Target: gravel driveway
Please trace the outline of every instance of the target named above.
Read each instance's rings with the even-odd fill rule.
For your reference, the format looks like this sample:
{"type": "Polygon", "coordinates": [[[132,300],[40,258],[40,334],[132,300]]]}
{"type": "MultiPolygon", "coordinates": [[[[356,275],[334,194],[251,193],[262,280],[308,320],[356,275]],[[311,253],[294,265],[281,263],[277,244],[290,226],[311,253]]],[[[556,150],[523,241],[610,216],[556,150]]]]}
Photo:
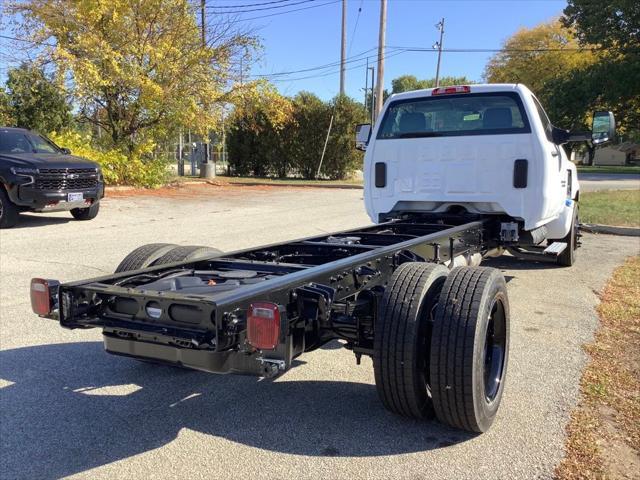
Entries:
{"type": "Polygon", "coordinates": [[[29,312],[28,283],[32,275],[68,280],[85,278],[111,271],[128,251],[143,243],[162,241],[184,244],[204,244],[230,250],[368,224],[359,190],[343,190],[228,187],[197,195],[176,198],[140,197],[105,199],[100,217],[91,222],[75,222],[65,213],[24,218],[20,228],[0,232],[0,430],[2,478],[200,478],[453,478],[549,478],[562,455],[563,434],[570,410],[577,400],[578,380],[586,359],[580,346],[590,339],[596,326],[597,292],[624,257],[640,253],[640,238],[585,235],[576,267],[562,269],[503,258],[486,263],[502,269],[507,279],[512,311],[511,355],[505,395],[496,423],[488,433],[474,437],[431,422],[418,422],[393,415],[382,408],[375,391],[370,359],[356,367],[353,355],[335,343],[300,357],[294,369],[274,381],[238,376],[219,376],[151,365],[104,354],[99,330],[65,331],[52,321],[39,319],[29,312]]]}

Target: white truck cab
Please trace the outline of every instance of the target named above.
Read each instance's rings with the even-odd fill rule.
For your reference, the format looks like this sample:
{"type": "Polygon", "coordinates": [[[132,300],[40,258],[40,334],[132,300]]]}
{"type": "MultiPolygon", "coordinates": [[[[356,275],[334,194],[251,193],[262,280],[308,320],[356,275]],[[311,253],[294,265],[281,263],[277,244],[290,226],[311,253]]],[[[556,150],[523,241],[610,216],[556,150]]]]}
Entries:
{"type": "Polygon", "coordinates": [[[577,222],[577,202],[579,198],[579,186],[576,167],[569,159],[562,145],[570,141],[589,141],[600,144],[613,135],[614,121],[611,112],[598,112],[594,117],[594,125],[598,131],[592,134],[575,134],[553,127],[541,104],[526,86],[519,84],[488,84],[484,85],[456,86],[413,91],[389,96],[373,128],[364,125],[358,127],[356,147],[366,150],[364,165],[364,198],[367,212],[374,222],[381,222],[402,212],[448,213],[459,211],[487,215],[499,215],[505,218],[503,225],[505,239],[517,243],[519,238],[525,236],[529,244],[539,244],[548,239],[566,239],[577,222]]]}

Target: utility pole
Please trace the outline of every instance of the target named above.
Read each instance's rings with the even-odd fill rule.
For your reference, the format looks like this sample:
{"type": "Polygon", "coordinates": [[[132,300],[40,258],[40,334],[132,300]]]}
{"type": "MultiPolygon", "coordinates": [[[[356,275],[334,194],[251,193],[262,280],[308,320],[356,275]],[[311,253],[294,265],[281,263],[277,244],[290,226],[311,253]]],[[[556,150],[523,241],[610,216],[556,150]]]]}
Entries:
{"type": "Polygon", "coordinates": [[[371,125],[373,126],[375,122],[375,95],[374,91],[375,79],[375,68],[372,66],[367,68],[370,70],[371,74],[371,96],[370,113],[371,125]]]}
{"type": "Polygon", "coordinates": [[[201,28],[202,42],[202,46],[204,49],[206,45],[205,26],[205,6],[206,0],[201,0],[201,28]]]}
{"type": "Polygon", "coordinates": [[[365,74],[364,102],[365,110],[369,111],[368,110],[368,95],[369,87],[368,83],[369,77],[369,66],[368,57],[367,60],[365,74]]]}
{"type": "Polygon", "coordinates": [[[378,62],[377,75],[378,75],[376,87],[375,100],[375,118],[379,115],[383,105],[383,94],[384,72],[384,63],[385,41],[386,34],[387,0],[381,0],[379,34],[378,57],[378,62]]]}
{"type": "Polygon", "coordinates": [[[346,52],[347,36],[346,32],[347,24],[347,0],[342,0],[342,24],[341,47],[341,56],[340,79],[340,94],[341,96],[345,94],[345,70],[346,52]]]}
{"type": "MultiPolygon", "coordinates": [[[[210,133],[207,129],[206,137],[202,143],[203,149],[204,149],[200,171],[200,177],[205,178],[210,178],[215,177],[215,165],[211,162],[210,145],[210,133]]],[[[206,6],[206,0],[201,0],[200,6],[201,8],[201,39],[203,52],[206,48],[206,18],[205,14],[206,6]]],[[[209,109],[212,107],[205,102],[205,108],[209,109]]]]}
{"type": "Polygon", "coordinates": [[[436,75],[436,79],[435,84],[436,88],[439,87],[440,75],[440,71],[441,57],[443,46],[444,24],[445,20],[443,17],[440,22],[436,24],[436,28],[440,30],[440,37],[439,41],[434,44],[433,49],[437,48],[438,52],[437,66],[436,75]]]}

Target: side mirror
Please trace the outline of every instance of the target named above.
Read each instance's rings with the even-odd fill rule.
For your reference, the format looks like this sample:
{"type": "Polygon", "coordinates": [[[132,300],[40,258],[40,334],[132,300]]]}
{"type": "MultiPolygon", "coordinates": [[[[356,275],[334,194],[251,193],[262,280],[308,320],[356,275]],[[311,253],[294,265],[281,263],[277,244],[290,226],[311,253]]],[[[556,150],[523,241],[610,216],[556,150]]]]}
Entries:
{"type": "Polygon", "coordinates": [[[362,151],[365,151],[367,147],[371,133],[371,124],[360,124],[356,126],[356,139],[355,148],[362,151]]]}
{"type": "Polygon", "coordinates": [[[615,120],[613,112],[601,111],[599,112],[594,112],[591,133],[591,137],[593,145],[598,145],[609,141],[613,139],[615,135],[615,120]]]}
{"type": "Polygon", "coordinates": [[[70,155],[71,154],[71,150],[67,148],[61,148],[61,152],[66,155],[70,155]]]}

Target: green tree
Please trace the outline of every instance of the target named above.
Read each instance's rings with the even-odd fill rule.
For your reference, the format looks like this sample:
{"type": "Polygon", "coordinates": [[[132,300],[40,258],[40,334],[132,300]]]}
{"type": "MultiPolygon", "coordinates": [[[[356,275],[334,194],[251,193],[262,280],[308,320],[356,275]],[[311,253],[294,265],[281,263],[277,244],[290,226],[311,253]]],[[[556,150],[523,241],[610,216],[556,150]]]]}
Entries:
{"type": "Polygon", "coordinates": [[[69,126],[72,121],[71,106],[64,92],[59,84],[45,74],[43,69],[33,64],[24,64],[8,71],[6,102],[13,123],[17,126],[36,130],[46,134],[52,131],[58,131],[69,126]]]}
{"type": "Polygon", "coordinates": [[[288,137],[287,146],[287,153],[290,158],[296,173],[307,179],[315,178],[324,145],[326,133],[330,123],[331,113],[331,106],[323,101],[314,94],[309,92],[300,92],[293,99],[293,120],[295,128],[288,137]]]}
{"type": "MultiPolygon", "coordinates": [[[[635,0],[614,0],[599,3],[588,0],[569,0],[562,19],[563,24],[575,29],[581,45],[594,44],[604,49],[597,62],[573,73],[558,83],[557,88],[574,96],[582,110],[607,109],[614,111],[619,125],[619,132],[631,139],[640,140],[640,3],[635,0]]],[[[572,108],[567,99],[558,97],[553,100],[565,113],[572,108]]]]}
{"type": "Polygon", "coordinates": [[[362,167],[363,153],[354,148],[355,125],[368,122],[367,113],[362,104],[345,95],[335,97],[331,102],[334,118],[333,127],[330,135],[325,158],[322,165],[321,174],[332,179],[342,179],[355,169],[362,167]]]}
{"type": "Polygon", "coordinates": [[[14,126],[14,121],[13,114],[12,110],[10,106],[10,99],[9,95],[5,91],[4,87],[0,86],[0,126],[14,126]]]}
{"type": "Polygon", "coordinates": [[[582,44],[594,44],[616,52],[638,52],[640,45],[640,3],[636,0],[609,0],[605,2],[598,2],[591,0],[568,0],[562,21],[565,26],[575,28],[579,39],[582,44]]]}
{"type": "Polygon", "coordinates": [[[238,100],[236,107],[230,120],[230,125],[227,137],[227,145],[230,164],[235,174],[240,175],[252,174],[258,176],[275,175],[279,177],[286,177],[291,167],[290,160],[286,150],[287,136],[291,135],[292,109],[292,102],[287,98],[279,94],[273,86],[265,82],[260,82],[251,93],[238,100]]]}
{"type": "Polygon", "coordinates": [[[55,43],[55,47],[43,49],[45,56],[56,64],[61,71],[69,75],[75,87],[73,91],[85,121],[97,125],[107,132],[111,145],[122,149],[131,155],[150,150],[154,139],[173,126],[185,125],[201,133],[216,127],[221,115],[213,106],[216,102],[232,98],[228,86],[234,74],[233,61],[240,55],[246,55],[256,43],[254,38],[234,30],[232,22],[208,25],[208,41],[203,47],[194,4],[188,0],[94,0],[90,1],[60,0],[54,1],[27,0],[14,2],[12,8],[23,22],[23,29],[32,41],[55,43]]]}

